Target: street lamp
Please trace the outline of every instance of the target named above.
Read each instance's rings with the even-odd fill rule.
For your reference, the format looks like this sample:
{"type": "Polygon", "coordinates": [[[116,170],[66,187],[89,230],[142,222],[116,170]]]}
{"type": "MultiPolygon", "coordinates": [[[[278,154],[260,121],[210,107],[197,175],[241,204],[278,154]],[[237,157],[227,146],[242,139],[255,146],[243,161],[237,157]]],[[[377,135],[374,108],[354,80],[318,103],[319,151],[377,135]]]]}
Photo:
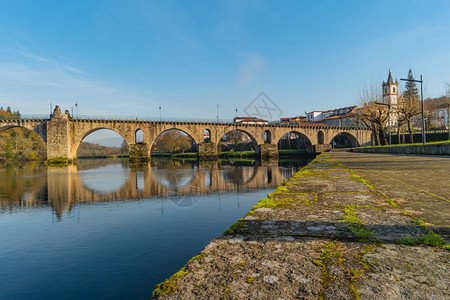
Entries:
{"type": "Polygon", "coordinates": [[[217,123],[219,123],[219,104],[217,104],[217,123]]]}
{"type": "Polygon", "coordinates": [[[161,106],[159,106],[159,111],[160,123],[161,121],[161,106]]]}
{"type": "Polygon", "coordinates": [[[388,116],[389,132],[389,148],[391,145],[391,124],[390,115],[391,105],[389,104],[377,102],[374,102],[379,105],[383,105],[388,107],[388,116]]]}
{"type": "Polygon", "coordinates": [[[421,108],[422,126],[422,143],[425,144],[426,144],[425,126],[424,111],[423,91],[423,84],[422,75],[420,75],[420,80],[408,79],[399,79],[403,81],[415,82],[419,82],[421,87],[421,108]]]}

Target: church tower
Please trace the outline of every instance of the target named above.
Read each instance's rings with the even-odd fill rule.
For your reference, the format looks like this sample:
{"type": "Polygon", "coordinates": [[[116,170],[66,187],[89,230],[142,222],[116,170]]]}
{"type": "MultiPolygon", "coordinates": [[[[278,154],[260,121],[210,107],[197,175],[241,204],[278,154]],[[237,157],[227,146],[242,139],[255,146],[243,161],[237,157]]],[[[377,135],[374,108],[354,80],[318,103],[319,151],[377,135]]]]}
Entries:
{"type": "Polygon", "coordinates": [[[398,90],[399,85],[397,79],[394,83],[393,77],[392,79],[391,69],[389,69],[389,72],[387,82],[383,81],[382,86],[383,103],[392,105],[391,106],[391,126],[393,126],[397,124],[397,117],[399,93],[399,88],[398,90]]]}

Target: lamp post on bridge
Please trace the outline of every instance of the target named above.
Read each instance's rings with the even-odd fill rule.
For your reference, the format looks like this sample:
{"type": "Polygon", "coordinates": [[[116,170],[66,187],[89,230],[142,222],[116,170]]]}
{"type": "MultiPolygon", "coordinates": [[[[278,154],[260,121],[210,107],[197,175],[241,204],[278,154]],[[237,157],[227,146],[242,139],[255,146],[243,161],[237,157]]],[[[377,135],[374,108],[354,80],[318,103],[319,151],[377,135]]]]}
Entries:
{"type": "Polygon", "coordinates": [[[389,104],[377,102],[375,102],[376,104],[386,106],[388,107],[388,117],[389,133],[389,148],[391,145],[391,122],[390,115],[391,105],[389,104]]]}
{"type": "Polygon", "coordinates": [[[217,123],[219,123],[219,104],[217,104],[217,123]]]}
{"type": "Polygon", "coordinates": [[[162,119],[161,118],[161,104],[159,107],[159,117],[160,121],[159,119],[160,123],[162,119]]]}
{"type": "Polygon", "coordinates": [[[423,91],[423,82],[422,75],[420,75],[420,80],[410,79],[401,79],[399,80],[411,82],[416,82],[420,83],[421,91],[421,106],[422,128],[422,143],[425,144],[426,144],[425,126],[424,111],[423,91]]]}

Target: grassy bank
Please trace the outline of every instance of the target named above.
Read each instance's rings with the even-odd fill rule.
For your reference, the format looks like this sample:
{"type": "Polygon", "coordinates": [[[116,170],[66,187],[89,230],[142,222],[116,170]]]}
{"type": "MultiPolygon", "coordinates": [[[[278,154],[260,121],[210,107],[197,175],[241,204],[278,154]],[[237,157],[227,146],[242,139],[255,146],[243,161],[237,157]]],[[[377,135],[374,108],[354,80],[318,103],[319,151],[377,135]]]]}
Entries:
{"type": "MultiPolygon", "coordinates": [[[[423,145],[423,143],[408,143],[404,144],[392,144],[391,147],[395,147],[410,146],[416,146],[423,145]]],[[[424,145],[428,145],[445,144],[450,143],[450,140],[446,140],[448,141],[440,141],[432,142],[428,142],[424,145]]],[[[357,147],[360,148],[365,149],[370,148],[374,148],[389,147],[389,145],[378,145],[376,146],[369,146],[357,147]]]]}

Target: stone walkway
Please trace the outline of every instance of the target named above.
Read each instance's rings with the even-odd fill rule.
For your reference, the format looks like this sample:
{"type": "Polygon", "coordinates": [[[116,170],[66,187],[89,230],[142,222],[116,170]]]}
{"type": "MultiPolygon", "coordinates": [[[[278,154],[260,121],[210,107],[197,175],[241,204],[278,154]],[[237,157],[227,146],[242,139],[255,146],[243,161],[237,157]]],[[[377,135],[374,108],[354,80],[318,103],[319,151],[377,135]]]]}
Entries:
{"type": "Polygon", "coordinates": [[[433,226],[448,243],[450,242],[450,157],[407,155],[369,154],[346,152],[336,152],[331,155],[364,178],[378,191],[393,199],[402,208],[433,226]]]}
{"type": "Polygon", "coordinates": [[[450,299],[450,292],[447,286],[450,281],[450,254],[444,240],[434,232],[437,223],[432,224],[419,218],[417,214],[398,205],[395,199],[378,189],[355,168],[356,173],[340,162],[345,159],[352,161],[352,156],[344,153],[334,154],[338,160],[326,153],[321,155],[282,186],[262,200],[242,219],[237,222],[220,237],[211,242],[200,254],[192,259],[178,272],[154,289],[154,297],[168,299],[369,299],[450,299]]]}

